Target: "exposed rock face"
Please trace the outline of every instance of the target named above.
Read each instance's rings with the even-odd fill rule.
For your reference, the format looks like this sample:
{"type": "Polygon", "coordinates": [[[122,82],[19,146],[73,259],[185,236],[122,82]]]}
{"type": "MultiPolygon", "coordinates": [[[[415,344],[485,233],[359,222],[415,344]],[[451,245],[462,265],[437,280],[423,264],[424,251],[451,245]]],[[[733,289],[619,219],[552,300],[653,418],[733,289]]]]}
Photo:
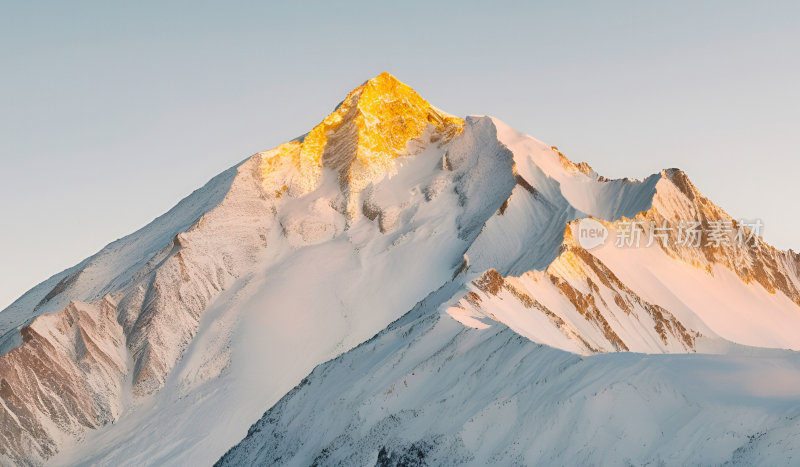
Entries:
{"type": "Polygon", "coordinates": [[[640,220],[649,228],[649,221],[653,221],[657,225],[661,225],[665,219],[672,225],[676,225],[682,220],[696,220],[702,222],[702,230],[711,231],[712,223],[721,222],[730,226],[731,232],[725,235],[728,241],[717,246],[703,238],[699,247],[679,246],[677,240],[678,231],[669,231],[670,239],[666,246],[667,251],[675,257],[702,268],[707,268],[712,264],[720,264],[733,271],[744,281],[758,283],[771,293],[782,292],[800,306],[800,255],[791,251],[780,251],[758,238],[748,240],[751,231],[729,216],[726,212],[700,193],[682,170],[670,169],[662,172],[663,179],[659,182],[652,209],[639,215],[635,220],[640,220]],[[740,244],[735,237],[741,226],[743,230],[743,240],[740,244]]]}
{"type": "Polygon", "coordinates": [[[504,323],[524,336],[562,349],[584,354],[621,351],[654,352],[694,352],[694,340],[700,333],[689,329],[664,308],[646,301],[620,281],[608,267],[574,242],[568,229],[561,253],[545,272],[531,271],[520,277],[503,277],[494,269],[488,270],[471,283],[474,290],[465,295],[455,307],[448,309],[449,314],[466,325],[473,319],[487,317],[504,323]],[[555,337],[548,328],[561,335],[555,337]]]}
{"type": "MultiPolygon", "coordinates": [[[[583,173],[583,174],[595,177],[597,176],[596,174],[589,164],[585,162],[574,163],[563,154],[556,146],[552,146],[551,149],[558,154],[559,161],[562,166],[568,173],[573,174],[577,172],[583,173]]],[[[608,181],[608,179],[603,178],[603,181],[608,181]]]]}
{"type": "Polygon", "coordinates": [[[121,410],[120,387],[127,368],[125,341],[122,328],[117,321],[117,310],[112,300],[107,297],[96,304],[73,302],[57,314],[41,316],[22,330],[23,343],[0,358],[0,399],[2,406],[0,413],[0,449],[6,459],[40,461],[54,454],[63,435],[79,435],[85,428],[95,428],[115,420],[121,410]]]}
{"type": "MultiPolygon", "coordinates": [[[[126,285],[91,303],[71,302],[57,313],[41,315],[20,330],[23,343],[0,357],[0,419],[3,425],[0,454],[15,462],[24,460],[39,462],[53,455],[64,440],[81,437],[86,428],[95,428],[114,422],[123,410],[123,393],[131,391],[134,397],[143,397],[158,390],[195,335],[202,313],[228,283],[249,270],[265,247],[270,211],[261,193],[254,159],[239,166],[239,175],[220,204],[202,216],[186,231],[177,235],[138,269],[126,285]]],[[[80,274],[79,270],[52,290],[45,299],[80,294],[69,287],[80,274]]]]}

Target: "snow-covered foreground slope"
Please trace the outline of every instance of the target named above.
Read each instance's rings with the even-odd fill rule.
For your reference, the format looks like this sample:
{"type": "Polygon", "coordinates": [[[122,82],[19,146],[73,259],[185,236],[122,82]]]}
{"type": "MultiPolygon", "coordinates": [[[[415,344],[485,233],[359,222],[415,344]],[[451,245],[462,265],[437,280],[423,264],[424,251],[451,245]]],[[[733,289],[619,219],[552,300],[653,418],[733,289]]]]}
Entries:
{"type": "Polygon", "coordinates": [[[424,304],[369,342],[317,368],[252,426],[246,438],[223,457],[217,465],[489,465],[717,465],[729,462],[735,465],[796,465],[800,447],[800,355],[793,352],[734,347],[727,355],[651,355],[632,353],[611,353],[585,358],[532,342],[503,325],[495,322],[480,330],[465,326],[424,304]]]}
{"type": "MultiPolygon", "coordinates": [[[[272,423],[271,414],[302,393],[301,413],[285,412],[304,424],[286,427],[286,444],[251,436],[230,455],[252,455],[250,446],[264,444],[259,460],[310,461],[303,451],[292,451],[297,437],[352,436],[335,411],[367,404],[371,421],[385,412],[370,398],[385,390],[380,374],[393,375],[414,362],[435,361],[448,375],[426,377],[424,392],[396,401],[388,430],[418,430],[407,414],[430,406],[445,447],[430,459],[443,460],[447,453],[483,460],[484,445],[498,452],[509,437],[482,434],[507,429],[495,415],[473,419],[469,437],[457,438],[464,427],[455,403],[482,412],[491,398],[517,387],[520,419],[557,416],[537,412],[531,378],[540,374],[554,385],[538,384],[556,398],[576,377],[582,387],[619,386],[652,363],[650,378],[664,383],[651,391],[686,392],[702,406],[695,431],[705,430],[716,385],[692,394],[690,384],[707,382],[695,375],[680,383],[670,381],[683,364],[691,373],[706,365],[754,380],[770,375],[754,372],[759,360],[790,369],[795,354],[764,350],[743,356],[740,344],[800,350],[800,256],[761,244],[756,248],[617,248],[610,244],[586,251],[575,242],[575,220],[593,216],[613,233],[627,219],[660,221],[694,215],[706,222],[730,218],[698,192],[681,171],[666,170],[642,180],[606,180],[584,163],[574,164],[558,151],[489,117],[456,118],[436,109],[392,76],[384,73],[353,90],[329,117],[302,137],[255,155],[217,177],[150,225],[33,289],[0,315],[0,458],[9,463],[166,465],[210,464],[247,434],[247,429],[280,400],[259,423],[272,423]],[[496,354],[525,360],[521,367],[493,376],[493,385],[460,368],[491,368],[496,354]],[[332,399],[307,387],[287,393],[314,369],[312,380],[341,390],[346,381],[356,384],[332,399]],[[628,350],[647,353],[733,353],[715,357],[575,356],[628,350]],[[383,350],[368,352],[357,346],[378,333],[383,350]],[[466,388],[437,400],[437,388],[466,388]]],[[[761,392],[737,394],[721,411],[750,404],[768,425],[778,400],[761,392]]],[[[352,460],[379,459],[369,434],[359,433],[366,444],[345,449],[309,444],[311,450],[336,451],[352,460]]],[[[640,423],[660,424],[659,413],[646,413],[619,428],[623,434],[640,423]]],[[[583,452],[614,457],[585,434],[583,452]]],[[[390,462],[405,449],[403,443],[386,449],[380,462],[390,462]]],[[[794,382],[794,373],[782,369],[771,374],[779,381],[794,382]]],[[[679,407],[681,398],[664,401],[664,414],[679,407]]],[[[624,408],[625,390],[618,401],[609,395],[608,404],[624,408]]],[[[592,418],[592,405],[571,408],[592,418]]],[[[555,454],[537,459],[581,460],[555,454]]],[[[436,451],[425,443],[407,450],[436,451]]]]}

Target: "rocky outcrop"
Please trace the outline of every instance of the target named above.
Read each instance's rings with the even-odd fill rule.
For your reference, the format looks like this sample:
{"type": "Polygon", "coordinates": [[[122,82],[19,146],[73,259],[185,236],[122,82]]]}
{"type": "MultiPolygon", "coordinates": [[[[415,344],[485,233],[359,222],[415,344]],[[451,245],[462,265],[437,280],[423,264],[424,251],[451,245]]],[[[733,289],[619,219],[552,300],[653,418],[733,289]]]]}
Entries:
{"type": "Polygon", "coordinates": [[[699,332],[688,328],[666,309],[645,300],[619,280],[607,266],[575,243],[568,231],[560,254],[544,272],[531,271],[520,277],[502,277],[494,268],[485,272],[471,283],[471,289],[448,313],[464,324],[471,325],[464,317],[478,318],[484,316],[503,323],[532,340],[581,354],[622,351],[653,352],[693,352],[699,332]],[[552,330],[556,332],[562,337],[554,337],[552,330]]]}
{"type": "Polygon", "coordinates": [[[669,241],[658,242],[671,256],[710,272],[712,264],[719,264],[733,271],[746,283],[757,283],[771,293],[781,292],[800,306],[800,255],[792,251],[781,251],[763,241],[758,232],[753,232],[708,199],[697,189],[684,172],[678,169],[662,170],[662,178],[657,185],[651,208],[634,217],[633,221],[640,222],[645,234],[649,234],[652,221],[655,226],[669,225],[674,229],[665,231],[669,241]],[[681,241],[678,227],[681,221],[700,221],[699,230],[704,234],[697,245],[681,241]],[[713,230],[721,233],[719,243],[708,235],[713,230]]]}
{"type": "Polygon", "coordinates": [[[21,330],[23,343],[0,358],[0,437],[0,457],[11,463],[38,463],[54,454],[65,436],[80,436],[85,429],[94,428],[114,421],[121,411],[121,386],[128,370],[123,329],[117,321],[117,307],[109,296],[97,303],[92,304],[73,302],[59,313],[41,316],[21,330]]]}
{"type": "MultiPolygon", "coordinates": [[[[256,163],[255,158],[239,167],[239,175],[220,204],[205,214],[138,269],[128,284],[96,302],[84,303],[73,301],[56,313],[43,315],[21,329],[22,344],[0,357],[0,418],[3,428],[0,438],[0,454],[13,462],[41,461],[54,454],[63,441],[81,437],[84,431],[114,422],[121,413],[123,395],[129,391],[136,397],[143,397],[158,390],[193,338],[205,309],[229,283],[249,270],[265,247],[271,216],[267,204],[262,198],[256,163]]],[[[68,283],[62,280],[49,295],[69,294],[68,283]]],[[[67,277],[66,281],[79,275],[80,271],[67,277]]]]}

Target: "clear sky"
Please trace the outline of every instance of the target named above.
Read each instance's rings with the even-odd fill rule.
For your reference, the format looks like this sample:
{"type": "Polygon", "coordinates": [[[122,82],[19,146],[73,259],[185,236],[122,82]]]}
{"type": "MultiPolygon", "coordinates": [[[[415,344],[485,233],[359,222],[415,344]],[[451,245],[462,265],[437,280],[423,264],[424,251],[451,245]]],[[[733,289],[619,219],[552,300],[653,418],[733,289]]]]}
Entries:
{"type": "Polygon", "coordinates": [[[0,1],[0,309],[31,287],[149,222],[213,176],[250,155],[307,132],[354,87],[385,70],[410,85],[434,105],[456,115],[489,114],[560,149],[572,160],[589,162],[603,176],[640,178],[667,167],[682,167],[703,192],[735,217],[763,218],[766,239],[780,248],[800,249],[800,158],[800,2],[689,1],[685,2],[360,2],[226,2],[0,1]]]}

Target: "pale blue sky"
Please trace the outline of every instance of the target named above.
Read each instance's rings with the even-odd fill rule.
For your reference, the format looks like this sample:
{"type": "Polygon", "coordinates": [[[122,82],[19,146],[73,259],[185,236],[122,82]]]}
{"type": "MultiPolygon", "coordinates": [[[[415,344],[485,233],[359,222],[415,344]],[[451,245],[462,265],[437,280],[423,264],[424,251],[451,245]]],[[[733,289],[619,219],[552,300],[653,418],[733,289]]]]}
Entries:
{"type": "Polygon", "coordinates": [[[456,115],[489,114],[560,149],[574,161],[586,160],[602,175],[642,177],[667,167],[682,167],[701,190],[735,217],[762,217],[766,239],[779,247],[800,249],[798,209],[800,162],[795,154],[800,141],[800,2],[487,2],[296,3],[279,5],[265,2],[11,2],[0,0],[0,309],[40,281],[94,253],[109,242],[143,226],[214,175],[250,155],[304,133],[321,120],[353,87],[385,70],[392,73],[437,106],[456,115]]]}

